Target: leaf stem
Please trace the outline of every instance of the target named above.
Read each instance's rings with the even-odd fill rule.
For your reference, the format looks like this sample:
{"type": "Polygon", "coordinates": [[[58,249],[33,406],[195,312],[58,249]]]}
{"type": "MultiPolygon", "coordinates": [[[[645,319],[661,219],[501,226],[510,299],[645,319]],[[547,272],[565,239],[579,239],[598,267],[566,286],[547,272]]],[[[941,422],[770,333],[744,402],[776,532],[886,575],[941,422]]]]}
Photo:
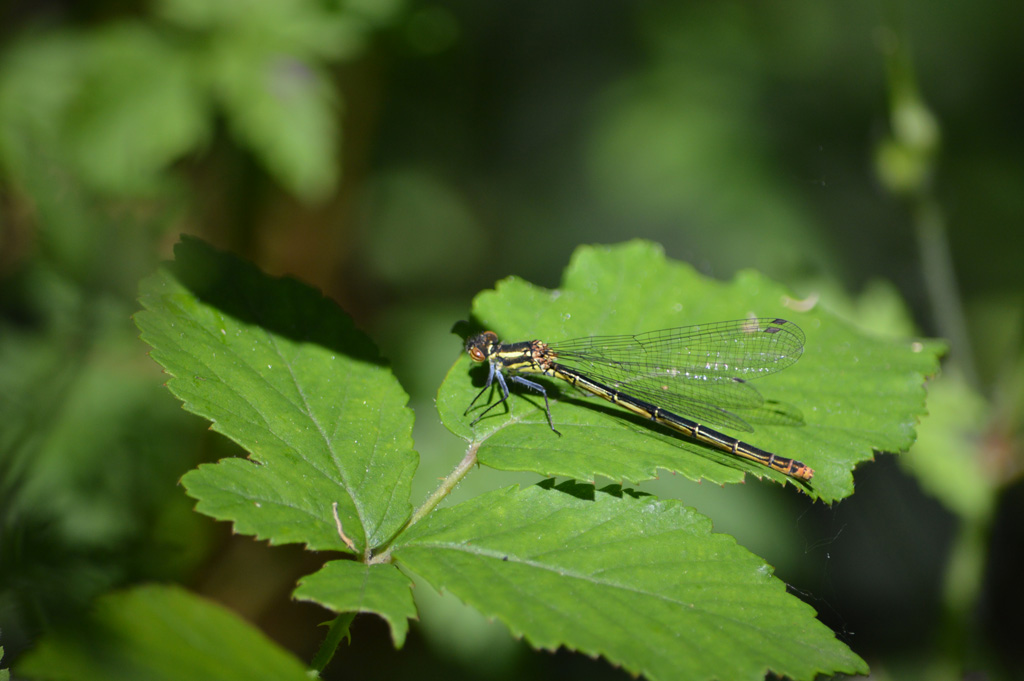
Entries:
{"type": "Polygon", "coordinates": [[[972,629],[972,617],[979,601],[985,580],[987,546],[991,528],[991,515],[987,512],[966,515],[960,519],[960,526],[951,549],[950,557],[945,571],[942,602],[943,610],[937,646],[941,653],[942,661],[961,669],[967,668],[983,648],[984,643],[972,629]]]}
{"type": "Polygon", "coordinates": [[[316,671],[318,676],[332,659],[342,639],[347,637],[351,642],[350,626],[355,617],[355,611],[340,614],[330,622],[330,627],[320,648],[311,662],[311,669],[316,671]]]}
{"type": "Polygon", "coordinates": [[[946,233],[944,215],[937,201],[927,192],[914,198],[914,226],[922,261],[924,280],[930,303],[941,333],[949,339],[957,360],[971,385],[976,388],[978,381],[964,313],[946,233]]]}
{"type": "Polygon", "coordinates": [[[367,563],[373,564],[390,562],[391,546],[396,538],[432,511],[458,484],[468,473],[477,461],[477,455],[481,442],[475,441],[468,448],[465,456],[449,475],[444,478],[439,486],[428,498],[412,515],[405,525],[391,537],[383,547],[381,552],[376,553],[367,563]]]}
{"type": "Polygon", "coordinates": [[[448,476],[444,478],[439,486],[431,495],[413,514],[403,530],[408,528],[415,524],[429,513],[449,494],[468,473],[471,468],[477,463],[477,453],[482,442],[474,441],[469,447],[463,459],[448,476]]]}
{"type": "Polygon", "coordinates": [[[888,86],[890,101],[890,136],[878,149],[878,172],[883,184],[891,193],[904,199],[910,208],[917,245],[921,260],[923,280],[932,314],[941,334],[950,340],[952,359],[960,365],[970,384],[977,388],[978,380],[952,255],[946,232],[946,219],[935,193],[933,178],[937,171],[941,132],[940,124],[919,91],[909,47],[904,35],[893,29],[881,45],[888,73],[888,86]]]}

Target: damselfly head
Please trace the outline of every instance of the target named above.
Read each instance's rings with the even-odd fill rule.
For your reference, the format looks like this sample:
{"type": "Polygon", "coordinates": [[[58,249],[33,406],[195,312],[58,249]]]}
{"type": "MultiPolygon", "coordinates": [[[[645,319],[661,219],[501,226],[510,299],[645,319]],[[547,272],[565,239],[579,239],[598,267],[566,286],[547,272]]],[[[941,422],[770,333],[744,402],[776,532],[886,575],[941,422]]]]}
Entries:
{"type": "Polygon", "coordinates": [[[467,338],[465,347],[472,360],[478,362],[484,362],[493,351],[493,348],[499,344],[499,340],[496,334],[490,330],[483,333],[467,338]]]}

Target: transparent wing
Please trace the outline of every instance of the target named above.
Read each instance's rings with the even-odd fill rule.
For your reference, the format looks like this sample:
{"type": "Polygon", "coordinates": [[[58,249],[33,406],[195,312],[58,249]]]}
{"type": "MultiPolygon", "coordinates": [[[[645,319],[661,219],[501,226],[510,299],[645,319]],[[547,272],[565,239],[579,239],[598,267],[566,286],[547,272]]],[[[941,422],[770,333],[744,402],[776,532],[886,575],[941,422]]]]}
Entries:
{"type": "Polygon", "coordinates": [[[636,335],[587,337],[549,345],[560,363],[573,368],[608,386],[695,420],[749,432],[753,430],[748,421],[797,425],[803,420],[796,407],[766,400],[747,381],[777,372],[795,363],[802,354],[805,336],[798,326],[786,320],[771,318],[754,318],[681,327],[636,335]]]}

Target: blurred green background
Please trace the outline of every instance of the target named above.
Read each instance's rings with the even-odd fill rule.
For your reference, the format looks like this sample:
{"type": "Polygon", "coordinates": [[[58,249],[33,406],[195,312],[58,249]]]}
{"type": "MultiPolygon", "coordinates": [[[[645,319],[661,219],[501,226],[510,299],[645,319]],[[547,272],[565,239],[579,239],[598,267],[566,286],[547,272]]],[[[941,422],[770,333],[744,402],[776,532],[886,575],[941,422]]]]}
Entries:
{"type": "MultiPolygon", "coordinates": [[[[1019,678],[1024,539],[1021,437],[1024,418],[1024,156],[1021,12],[1013,3],[891,2],[500,2],[384,0],[13,2],[0,5],[0,635],[9,663],[103,592],[142,581],[175,580],[236,610],[306,661],[317,649],[327,612],[288,600],[294,581],[324,560],[297,547],[268,548],[194,513],[176,479],[195,464],[238,452],[178,406],[131,324],[137,286],[185,231],[249,258],[271,273],[295,275],[333,297],[385,351],[411,397],[422,464],[413,489],[417,505],[462,457],[462,444],[438,425],[434,393],[462,346],[449,327],[467,315],[474,293],[511,274],[554,287],[575,245],[645,237],[715,278],[754,267],[879,334],[943,336],[952,343],[943,376],[931,384],[930,416],[909,456],[884,456],[857,471],[858,494],[834,508],[809,505],[792,491],[756,483],[724,489],[664,476],[643,489],[685,500],[760,556],[883,678],[1019,678]]],[[[382,622],[362,616],[326,676],[425,674],[466,678],[627,678],[605,663],[564,653],[539,653],[424,585],[415,592],[422,615],[403,651],[394,653],[382,622]]],[[[459,488],[456,499],[529,478],[479,469],[459,488]]]]}

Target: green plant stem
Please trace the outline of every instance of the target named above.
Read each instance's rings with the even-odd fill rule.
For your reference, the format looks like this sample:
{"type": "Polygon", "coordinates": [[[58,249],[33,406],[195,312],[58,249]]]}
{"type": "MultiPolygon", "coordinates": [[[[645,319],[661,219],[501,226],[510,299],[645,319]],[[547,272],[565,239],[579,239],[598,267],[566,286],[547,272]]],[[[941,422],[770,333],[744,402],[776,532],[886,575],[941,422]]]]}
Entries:
{"type": "Polygon", "coordinates": [[[318,677],[333,657],[342,638],[350,638],[350,626],[355,617],[356,612],[347,612],[339,615],[331,621],[327,635],[313,659],[310,665],[311,670],[315,671],[318,677]]]}
{"type": "Polygon", "coordinates": [[[945,222],[942,211],[927,189],[923,189],[913,197],[914,207],[914,225],[922,262],[924,281],[933,312],[942,335],[949,339],[953,350],[952,357],[961,368],[970,385],[977,387],[977,377],[966,324],[945,229],[945,222]]]}
{"type": "Polygon", "coordinates": [[[986,555],[991,519],[990,514],[975,514],[961,518],[961,523],[950,551],[950,556],[945,575],[943,591],[943,624],[938,644],[946,659],[962,673],[969,670],[971,661],[977,657],[979,641],[970,635],[976,628],[971,626],[976,605],[983,586],[986,563],[986,555]]]}
{"type": "Polygon", "coordinates": [[[883,146],[888,162],[880,165],[880,180],[895,195],[905,198],[910,209],[923,271],[922,275],[930,306],[941,335],[949,339],[952,350],[951,357],[962,369],[969,384],[977,388],[978,382],[952,256],[949,248],[943,212],[935,196],[932,180],[935,176],[941,136],[941,126],[920,94],[913,66],[913,60],[905,33],[894,28],[882,46],[886,64],[890,104],[890,139],[883,146]]]}
{"type": "Polygon", "coordinates": [[[383,550],[367,562],[371,564],[390,562],[391,545],[396,538],[432,511],[458,484],[468,473],[477,461],[477,455],[481,442],[472,442],[464,457],[451,473],[443,479],[440,485],[431,495],[412,515],[407,523],[388,541],[383,550]]]}
{"type": "Polygon", "coordinates": [[[439,486],[431,495],[413,514],[404,529],[410,527],[415,524],[435,508],[459,483],[477,462],[477,453],[481,443],[475,441],[469,447],[463,459],[449,475],[444,478],[439,486]]]}

